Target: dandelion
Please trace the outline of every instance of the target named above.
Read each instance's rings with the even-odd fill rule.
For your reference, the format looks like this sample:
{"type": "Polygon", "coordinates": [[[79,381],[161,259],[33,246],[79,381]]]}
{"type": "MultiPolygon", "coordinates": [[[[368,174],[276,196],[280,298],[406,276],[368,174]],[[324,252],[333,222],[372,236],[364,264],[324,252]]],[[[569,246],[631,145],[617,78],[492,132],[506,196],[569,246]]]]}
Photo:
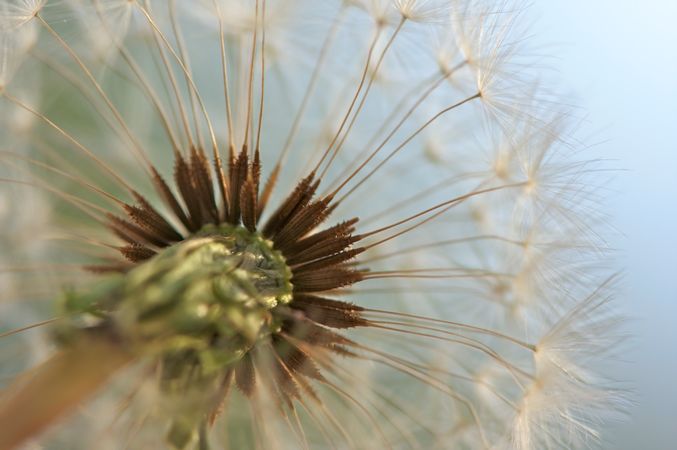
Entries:
{"type": "Polygon", "coordinates": [[[306,448],[420,448],[517,449],[582,448],[598,442],[600,425],[622,407],[622,393],[598,371],[601,360],[616,348],[619,326],[609,301],[615,281],[603,270],[605,256],[595,184],[598,163],[577,159],[566,124],[568,115],[531,75],[519,26],[520,7],[506,2],[427,0],[322,1],[208,0],[193,2],[135,0],[3,1],[0,5],[0,71],[2,219],[2,367],[4,389],[0,398],[0,449],[33,444],[54,448],[306,448]]]}

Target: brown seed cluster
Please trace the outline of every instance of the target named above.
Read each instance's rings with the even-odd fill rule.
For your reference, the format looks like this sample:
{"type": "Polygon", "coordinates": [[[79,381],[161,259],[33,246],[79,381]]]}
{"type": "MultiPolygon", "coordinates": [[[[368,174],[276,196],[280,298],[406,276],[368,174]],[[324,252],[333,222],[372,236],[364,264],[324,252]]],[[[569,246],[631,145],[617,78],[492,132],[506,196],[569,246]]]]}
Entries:
{"type": "Polygon", "coordinates": [[[287,305],[276,307],[272,312],[282,324],[279,330],[263,343],[251,349],[226,375],[224,382],[229,385],[233,382],[247,396],[254,392],[257,376],[257,361],[266,360],[265,377],[278,397],[288,404],[303,391],[316,398],[309,383],[310,379],[326,383],[320,368],[331,370],[331,355],[352,356],[353,352],[349,348],[357,344],[339,334],[336,330],[369,325],[362,315],[363,309],[350,303],[325,297],[334,291],[361,281],[366,271],[357,268],[353,259],[366,249],[353,246],[361,237],[354,234],[357,217],[325,228],[321,228],[337,205],[332,195],[314,199],[321,182],[314,172],[299,181],[293,190],[263,223],[259,223],[275,183],[276,170],[260,194],[261,165],[258,150],[250,155],[245,145],[237,156],[232,153],[226,177],[217,153],[212,166],[203,150],[192,148],[187,156],[175,153],[174,182],[179,195],[175,194],[156,168],[150,168],[153,185],[174,217],[186,230],[182,233],[145,198],[137,192],[132,192],[137,204],[124,204],[125,218],[108,214],[108,228],[127,243],[118,250],[126,260],[115,265],[91,267],[99,271],[125,271],[152,257],[164,248],[188,238],[210,224],[226,224],[244,227],[252,232],[259,232],[283,254],[292,272],[293,300],[287,305]]]}

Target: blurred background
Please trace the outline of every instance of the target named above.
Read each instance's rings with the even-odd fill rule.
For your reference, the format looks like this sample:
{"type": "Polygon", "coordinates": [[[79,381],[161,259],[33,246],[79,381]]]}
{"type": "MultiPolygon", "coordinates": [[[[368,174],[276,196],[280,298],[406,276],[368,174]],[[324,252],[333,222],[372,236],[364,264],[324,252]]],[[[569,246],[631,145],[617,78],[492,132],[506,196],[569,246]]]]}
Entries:
{"type": "Polygon", "coordinates": [[[654,0],[639,2],[627,0],[571,0],[566,2],[535,2],[526,10],[533,24],[533,39],[547,58],[546,63],[574,94],[570,103],[580,106],[591,148],[586,151],[592,156],[611,160],[608,166],[621,169],[608,186],[610,222],[619,232],[610,244],[621,251],[617,266],[626,273],[619,303],[633,317],[629,327],[633,336],[626,346],[626,362],[619,362],[619,379],[630,379],[635,393],[630,422],[607,428],[604,436],[605,448],[629,450],[677,450],[677,211],[677,33],[677,0],[654,0]]]}

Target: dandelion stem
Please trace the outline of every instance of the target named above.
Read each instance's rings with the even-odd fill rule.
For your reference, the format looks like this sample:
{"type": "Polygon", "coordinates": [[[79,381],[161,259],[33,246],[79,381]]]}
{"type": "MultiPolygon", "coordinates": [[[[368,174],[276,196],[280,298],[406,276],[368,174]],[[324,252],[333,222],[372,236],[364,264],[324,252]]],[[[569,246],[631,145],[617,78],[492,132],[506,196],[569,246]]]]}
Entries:
{"type": "Polygon", "coordinates": [[[18,447],[28,439],[36,435],[75,408],[97,391],[114,374],[133,360],[132,356],[124,351],[119,345],[100,337],[79,342],[67,350],[62,351],[41,365],[22,376],[6,389],[0,399],[0,427],[3,431],[0,435],[0,448],[10,450],[18,447]]]}

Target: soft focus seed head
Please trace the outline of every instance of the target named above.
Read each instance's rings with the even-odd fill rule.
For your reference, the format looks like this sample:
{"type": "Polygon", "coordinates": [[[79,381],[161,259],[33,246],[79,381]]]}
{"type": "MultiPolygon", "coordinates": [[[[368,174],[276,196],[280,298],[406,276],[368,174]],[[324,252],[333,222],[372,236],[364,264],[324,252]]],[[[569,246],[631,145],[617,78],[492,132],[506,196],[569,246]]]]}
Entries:
{"type": "Polygon", "coordinates": [[[450,14],[452,6],[452,2],[444,0],[393,0],[393,5],[402,17],[410,21],[431,24],[444,24],[450,14]]]}
{"type": "Polygon", "coordinates": [[[32,20],[41,10],[45,5],[48,0],[10,0],[3,2],[0,6],[0,30],[16,30],[32,20]]]}
{"type": "Polygon", "coordinates": [[[24,23],[19,26],[9,26],[7,23],[3,24],[3,19],[0,17],[0,93],[10,83],[16,72],[27,57],[28,53],[35,44],[37,40],[38,34],[37,24],[33,23],[24,23]]]}

